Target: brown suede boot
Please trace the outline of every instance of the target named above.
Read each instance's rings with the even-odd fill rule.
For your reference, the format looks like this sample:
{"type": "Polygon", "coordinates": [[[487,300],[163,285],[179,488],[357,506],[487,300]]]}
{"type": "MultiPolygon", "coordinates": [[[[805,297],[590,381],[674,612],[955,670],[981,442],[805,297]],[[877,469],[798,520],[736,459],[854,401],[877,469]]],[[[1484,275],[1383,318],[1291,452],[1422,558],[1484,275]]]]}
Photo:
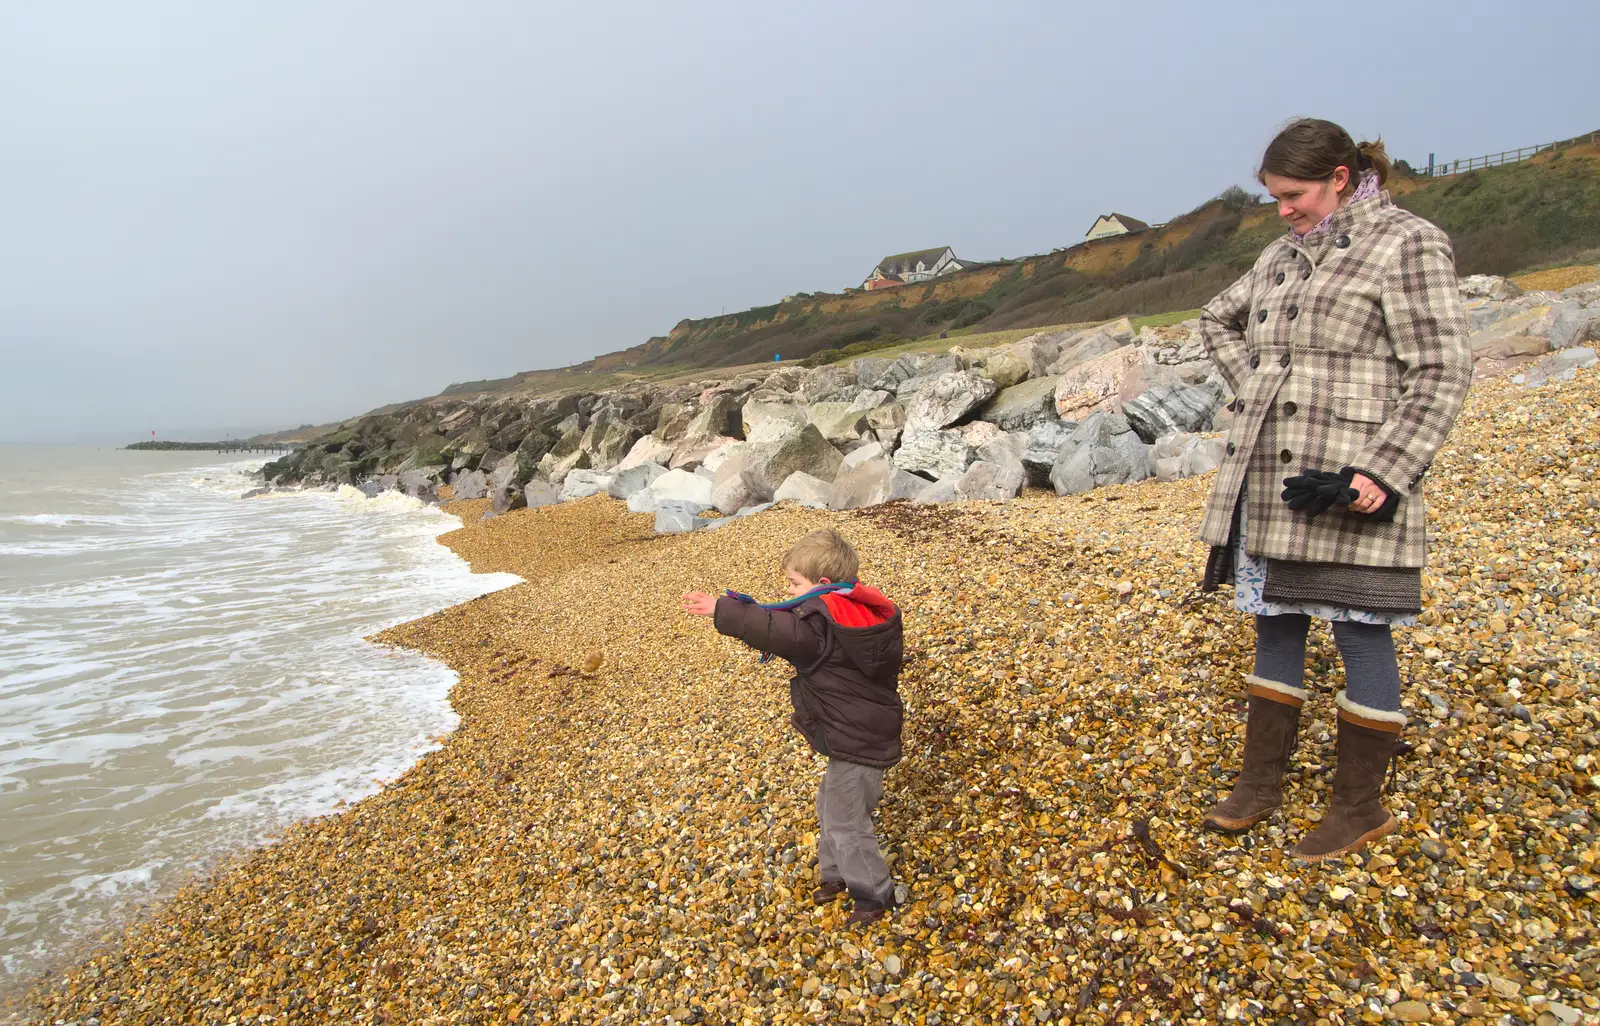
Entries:
{"type": "Polygon", "coordinates": [[[1230,795],[1207,811],[1203,820],[1204,827],[1229,833],[1244,832],[1282,804],[1281,779],[1296,743],[1304,691],[1260,678],[1250,677],[1243,765],[1230,795]]]}
{"type": "Polygon", "coordinates": [[[847,893],[847,885],[842,881],[823,880],[820,886],[812,891],[813,903],[819,906],[830,904],[847,893]]]}
{"type": "Polygon", "coordinates": [[[1385,781],[1405,718],[1397,714],[1350,706],[1341,693],[1338,719],[1337,764],[1330,807],[1320,824],[1297,844],[1290,854],[1304,861],[1319,861],[1344,855],[1397,830],[1397,820],[1381,805],[1385,781]]]}

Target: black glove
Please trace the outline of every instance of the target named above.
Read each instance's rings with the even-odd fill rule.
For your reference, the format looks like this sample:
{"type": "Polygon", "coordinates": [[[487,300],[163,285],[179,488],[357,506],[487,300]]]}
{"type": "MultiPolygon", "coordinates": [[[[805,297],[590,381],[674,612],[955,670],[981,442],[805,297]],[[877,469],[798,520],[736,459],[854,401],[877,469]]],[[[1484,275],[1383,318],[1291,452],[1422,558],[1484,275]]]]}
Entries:
{"type": "Polygon", "coordinates": [[[1340,473],[1334,473],[1304,468],[1300,475],[1283,479],[1284,489],[1280,496],[1292,510],[1305,513],[1308,519],[1313,518],[1335,505],[1346,506],[1359,496],[1350,483],[1354,473],[1350,470],[1340,473]]]}

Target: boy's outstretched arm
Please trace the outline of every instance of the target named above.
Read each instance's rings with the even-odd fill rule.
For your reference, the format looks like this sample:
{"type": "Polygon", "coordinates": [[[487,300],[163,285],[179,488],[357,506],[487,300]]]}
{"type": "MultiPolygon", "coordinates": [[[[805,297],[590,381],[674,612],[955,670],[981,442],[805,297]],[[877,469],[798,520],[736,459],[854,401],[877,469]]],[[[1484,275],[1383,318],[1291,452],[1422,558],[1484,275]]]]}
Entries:
{"type": "Polygon", "coordinates": [[[756,604],[725,596],[716,600],[714,606],[714,624],[719,633],[740,639],[757,649],[802,666],[815,661],[823,653],[823,626],[812,622],[819,618],[803,618],[790,611],[765,609],[756,604]]]}

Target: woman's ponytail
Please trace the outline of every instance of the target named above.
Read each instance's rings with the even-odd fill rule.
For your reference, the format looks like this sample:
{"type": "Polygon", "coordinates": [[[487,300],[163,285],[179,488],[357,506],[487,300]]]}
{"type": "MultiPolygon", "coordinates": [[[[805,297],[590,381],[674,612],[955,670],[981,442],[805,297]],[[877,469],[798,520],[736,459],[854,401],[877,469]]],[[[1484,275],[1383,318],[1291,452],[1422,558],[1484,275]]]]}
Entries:
{"type": "Polygon", "coordinates": [[[1376,172],[1380,186],[1388,180],[1391,170],[1391,164],[1381,138],[1370,142],[1364,141],[1357,144],[1358,158],[1362,171],[1371,170],[1376,172]]]}

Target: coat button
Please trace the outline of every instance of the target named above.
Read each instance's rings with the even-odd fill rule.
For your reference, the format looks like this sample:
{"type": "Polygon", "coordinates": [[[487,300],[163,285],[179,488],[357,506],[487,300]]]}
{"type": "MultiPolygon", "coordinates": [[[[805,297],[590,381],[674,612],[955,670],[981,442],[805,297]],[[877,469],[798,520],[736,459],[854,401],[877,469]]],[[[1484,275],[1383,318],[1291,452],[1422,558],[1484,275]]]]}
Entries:
{"type": "Polygon", "coordinates": [[[1286,401],[1282,407],[1283,413],[1286,415],[1292,416],[1298,412],[1298,405],[1293,401],[1286,401]]]}
{"type": "Polygon", "coordinates": [[[1287,367],[1291,365],[1291,354],[1285,353],[1280,358],[1280,366],[1287,367]]]}
{"type": "Polygon", "coordinates": [[[1234,443],[1228,442],[1226,449],[1227,455],[1234,455],[1236,451],[1236,447],[1234,443]]]}
{"type": "Polygon", "coordinates": [[[1257,355],[1252,355],[1250,359],[1250,366],[1253,368],[1258,368],[1260,364],[1260,357],[1258,353],[1257,355]]]}
{"type": "Polygon", "coordinates": [[[1258,322],[1264,323],[1268,317],[1268,311],[1264,308],[1258,311],[1258,322]]]}
{"type": "Polygon", "coordinates": [[[1308,280],[1311,278],[1312,272],[1310,268],[1307,268],[1302,271],[1301,276],[1302,280],[1308,280]]]}
{"type": "Polygon", "coordinates": [[[1280,460],[1284,463],[1289,463],[1293,460],[1293,455],[1290,450],[1285,449],[1280,452],[1280,460]]]}
{"type": "Polygon", "coordinates": [[[1297,318],[1299,311],[1298,306],[1292,304],[1287,311],[1287,315],[1290,320],[1297,318]]]}
{"type": "Polygon", "coordinates": [[[1350,237],[1347,235],[1340,235],[1335,241],[1336,248],[1343,249],[1350,247],[1351,242],[1350,237]]]}
{"type": "Polygon", "coordinates": [[[1277,273],[1275,281],[1277,285],[1282,285],[1284,282],[1286,277],[1285,273],[1281,271],[1277,273]]]}

